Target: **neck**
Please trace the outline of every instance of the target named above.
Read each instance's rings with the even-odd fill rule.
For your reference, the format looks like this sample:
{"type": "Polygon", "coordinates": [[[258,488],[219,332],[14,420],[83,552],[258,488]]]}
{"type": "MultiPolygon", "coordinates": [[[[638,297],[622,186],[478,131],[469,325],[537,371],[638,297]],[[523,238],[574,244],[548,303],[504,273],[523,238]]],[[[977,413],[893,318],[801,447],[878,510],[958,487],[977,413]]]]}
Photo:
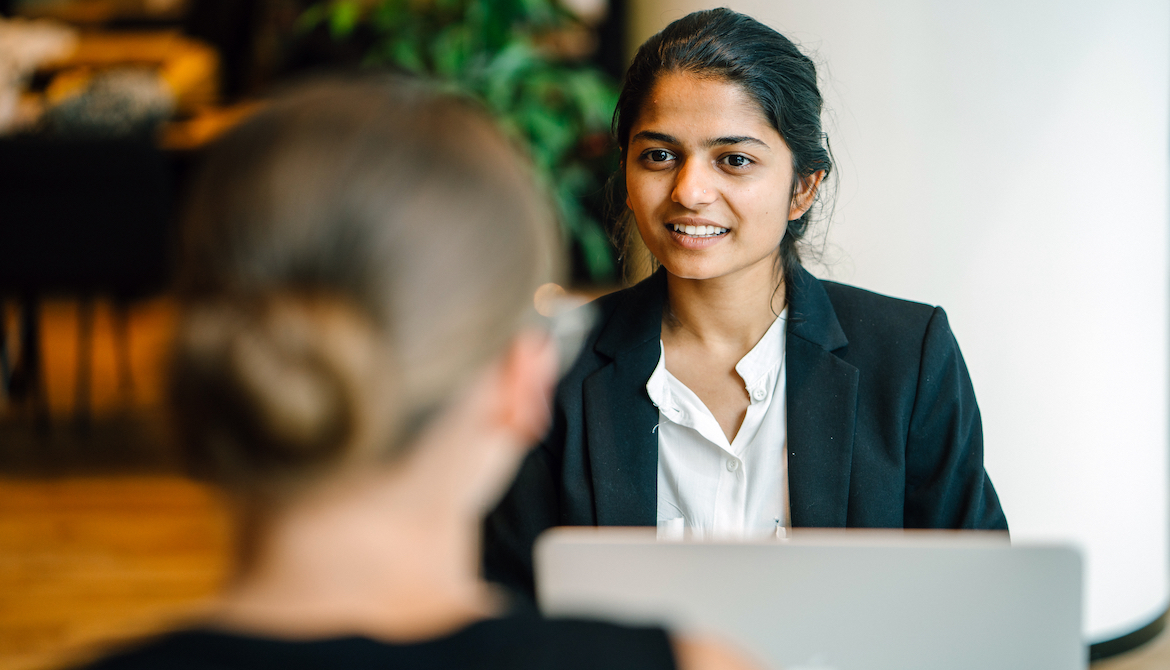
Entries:
{"type": "Polygon", "coordinates": [[[228,628],[284,637],[324,637],[359,634],[397,642],[433,638],[493,614],[497,607],[478,575],[478,519],[467,518],[410,486],[396,486],[392,474],[356,477],[312,494],[280,510],[263,527],[252,559],[241,571],[222,604],[220,622],[228,628]]]}
{"type": "Polygon", "coordinates": [[[663,337],[693,339],[706,346],[748,351],[761,339],[786,304],[786,286],[767,263],[728,276],[697,280],[680,278],[667,272],[667,287],[669,315],[663,322],[663,337]]]}

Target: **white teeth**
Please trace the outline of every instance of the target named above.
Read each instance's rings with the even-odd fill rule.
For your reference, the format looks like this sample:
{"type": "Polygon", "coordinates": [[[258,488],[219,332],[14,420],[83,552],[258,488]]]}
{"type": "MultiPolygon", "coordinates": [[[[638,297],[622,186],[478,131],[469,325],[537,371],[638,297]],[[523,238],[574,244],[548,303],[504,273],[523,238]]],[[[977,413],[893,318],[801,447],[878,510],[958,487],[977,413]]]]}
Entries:
{"type": "Polygon", "coordinates": [[[671,224],[674,231],[696,237],[706,237],[718,235],[728,232],[728,229],[716,226],[704,225],[700,226],[676,224],[671,224]]]}

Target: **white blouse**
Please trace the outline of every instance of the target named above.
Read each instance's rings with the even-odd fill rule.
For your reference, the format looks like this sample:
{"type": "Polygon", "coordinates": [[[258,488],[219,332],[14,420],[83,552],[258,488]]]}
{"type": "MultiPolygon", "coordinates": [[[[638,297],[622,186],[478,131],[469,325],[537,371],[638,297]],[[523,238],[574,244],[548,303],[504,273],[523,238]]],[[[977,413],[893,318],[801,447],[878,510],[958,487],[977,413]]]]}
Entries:
{"type": "Polygon", "coordinates": [[[659,409],[658,440],[657,519],[659,539],[730,539],[783,536],[789,525],[788,477],[787,470],[785,372],[784,359],[787,309],[785,309],[755,346],[735,365],[751,400],[741,427],[730,444],[712,413],[695,394],[666,369],[664,347],[658,364],[647,383],[648,396],[659,409]]]}

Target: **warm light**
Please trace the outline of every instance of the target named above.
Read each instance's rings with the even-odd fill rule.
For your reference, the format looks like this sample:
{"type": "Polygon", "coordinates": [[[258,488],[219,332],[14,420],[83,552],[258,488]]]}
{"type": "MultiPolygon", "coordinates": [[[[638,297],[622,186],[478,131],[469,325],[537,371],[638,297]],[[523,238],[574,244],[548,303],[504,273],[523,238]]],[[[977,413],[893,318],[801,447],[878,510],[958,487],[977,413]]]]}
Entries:
{"type": "Polygon", "coordinates": [[[566,290],[561,286],[555,283],[547,283],[540,286],[536,291],[534,297],[534,303],[536,311],[543,316],[551,318],[557,314],[562,308],[567,295],[566,290]]]}

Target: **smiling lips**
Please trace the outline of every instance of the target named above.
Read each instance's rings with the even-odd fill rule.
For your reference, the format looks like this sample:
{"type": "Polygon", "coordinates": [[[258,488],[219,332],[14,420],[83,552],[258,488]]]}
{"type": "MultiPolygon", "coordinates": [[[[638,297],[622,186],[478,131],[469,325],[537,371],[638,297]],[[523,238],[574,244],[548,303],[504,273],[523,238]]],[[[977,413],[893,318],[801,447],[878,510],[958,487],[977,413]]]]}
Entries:
{"type": "Polygon", "coordinates": [[[667,224],[667,226],[678,233],[694,237],[715,237],[727,233],[729,229],[711,225],[689,225],[678,223],[667,224]]]}

